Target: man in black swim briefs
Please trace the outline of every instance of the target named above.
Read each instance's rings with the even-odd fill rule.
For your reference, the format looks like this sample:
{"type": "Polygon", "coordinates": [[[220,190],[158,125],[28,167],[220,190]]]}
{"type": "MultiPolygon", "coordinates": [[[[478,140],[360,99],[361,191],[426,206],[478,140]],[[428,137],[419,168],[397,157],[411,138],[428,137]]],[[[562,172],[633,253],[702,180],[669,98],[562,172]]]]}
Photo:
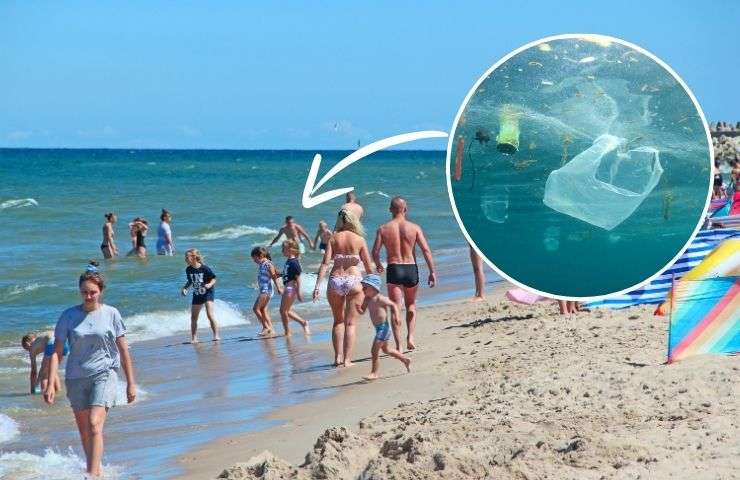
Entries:
{"type": "MultiPolygon", "coordinates": [[[[373,259],[377,267],[378,273],[382,273],[384,269],[379,255],[383,246],[386,250],[387,267],[386,276],[388,295],[398,306],[400,311],[402,300],[406,308],[407,338],[407,348],[412,351],[415,347],[414,334],[416,315],[416,308],[415,304],[418,287],[419,278],[415,247],[419,246],[425,259],[429,272],[428,285],[433,288],[436,283],[436,275],[431,251],[421,227],[411,222],[406,219],[407,209],[406,201],[401,197],[396,197],[391,200],[390,210],[393,219],[378,229],[372,252],[373,259]]],[[[392,327],[397,350],[400,350],[400,326],[397,322],[392,327]]]]}

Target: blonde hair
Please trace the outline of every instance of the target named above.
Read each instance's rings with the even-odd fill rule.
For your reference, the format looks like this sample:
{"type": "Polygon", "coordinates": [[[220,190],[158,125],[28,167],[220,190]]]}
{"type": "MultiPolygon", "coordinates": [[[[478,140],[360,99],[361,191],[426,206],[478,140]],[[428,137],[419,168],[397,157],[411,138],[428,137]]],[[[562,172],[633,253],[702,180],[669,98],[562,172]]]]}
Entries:
{"type": "Polygon", "coordinates": [[[358,217],[350,210],[343,208],[338,213],[337,221],[335,227],[335,232],[346,231],[350,231],[360,236],[364,237],[365,233],[364,229],[358,217]]]}
{"type": "Polygon", "coordinates": [[[297,241],[292,239],[286,239],[282,244],[282,248],[286,248],[297,256],[299,256],[300,252],[300,248],[297,241]]]}
{"type": "Polygon", "coordinates": [[[186,250],[185,255],[187,256],[188,254],[192,254],[195,258],[198,263],[202,263],[203,259],[203,257],[199,251],[198,249],[193,248],[186,250]]]}

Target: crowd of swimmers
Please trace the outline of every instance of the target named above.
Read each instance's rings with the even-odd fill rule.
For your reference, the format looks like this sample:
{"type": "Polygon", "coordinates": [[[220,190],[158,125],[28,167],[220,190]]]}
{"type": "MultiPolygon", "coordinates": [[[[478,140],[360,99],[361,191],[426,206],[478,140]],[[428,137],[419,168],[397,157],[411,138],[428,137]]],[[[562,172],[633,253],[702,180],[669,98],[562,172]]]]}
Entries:
{"type": "MultiPolygon", "coordinates": [[[[332,314],[333,365],[346,367],[353,366],[356,323],[359,316],[368,313],[375,332],[371,347],[371,370],[365,379],[374,380],[380,376],[379,355],[383,352],[402,363],[410,372],[411,359],[401,351],[401,311],[405,308],[405,349],[415,350],[416,298],[420,282],[415,247],[419,247],[428,267],[428,285],[434,288],[437,279],[431,251],[421,227],[407,220],[408,203],[401,197],[392,198],[390,205],[391,219],[377,229],[372,251],[368,247],[361,219],[364,212],[351,191],[338,213],[334,229],[322,220],[313,239],[289,216],[268,247],[254,247],[250,256],[257,265],[257,296],[252,309],[261,325],[259,335],[269,337],[275,334],[269,311],[269,302],[275,293],[281,296],[280,313],[284,335],[291,335],[291,322],[297,323],[306,335],[311,333],[309,322],[293,309],[296,300],[302,301],[300,256],[305,250],[302,241],[324,253],[311,300],[318,301],[323,280],[328,271],[326,295],[332,314]],[[286,262],[280,272],[273,263],[269,247],[285,236],[281,249],[286,262]],[[387,296],[382,294],[381,273],[386,275],[387,296]],[[381,253],[385,249],[387,265],[381,263],[381,253]]],[[[125,336],[126,330],[119,310],[103,303],[105,280],[96,261],[90,261],[78,280],[81,303],[65,310],[61,315],[53,332],[25,335],[20,342],[31,358],[30,391],[34,394],[40,385],[46,403],[53,404],[61,387],[58,371],[62,359],[66,356],[65,389],[73,411],[87,463],[86,472],[94,477],[100,475],[103,450],[103,428],[109,410],[117,401],[120,371],[125,375],[127,400],[130,404],[136,397],[134,369],[125,336]],[[41,366],[37,366],[37,357],[42,354],[41,366]]],[[[191,343],[198,342],[198,318],[204,306],[215,342],[220,339],[214,306],[216,275],[196,248],[185,251],[186,281],[181,290],[182,296],[192,292],[191,313],[191,343]]],[[[128,254],[144,258],[147,254],[145,240],[149,227],[145,218],[136,217],[128,224],[132,247],[128,254]]],[[[170,224],[173,217],[163,208],[158,231],[157,254],[174,256],[175,250],[170,224]]],[[[114,236],[115,214],[109,212],[105,217],[101,252],[107,260],[120,255],[114,236]]]]}
{"type": "MultiPolygon", "coordinates": [[[[145,239],[149,229],[148,221],[142,217],[136,217],[129,224],[129,231],[131,242],[131,249],[128,251],[127,256],[137,256],[144,259],[147,255],[145,239]]],[[[156,244],[156,253],[160,255],[174,256],[175,250],[171,226],[172,216],[168,210],[162,209],[160,216],[160,223],[157,232],[158,236],[156,244]]],[[[108,259],[116,257],[120,255],[114,236],[114,226],[118,220],[116,215],[113,212],[104,214],[105,220],[102,231],[103,239],[100,248],[104,258],[108,259]]]]}

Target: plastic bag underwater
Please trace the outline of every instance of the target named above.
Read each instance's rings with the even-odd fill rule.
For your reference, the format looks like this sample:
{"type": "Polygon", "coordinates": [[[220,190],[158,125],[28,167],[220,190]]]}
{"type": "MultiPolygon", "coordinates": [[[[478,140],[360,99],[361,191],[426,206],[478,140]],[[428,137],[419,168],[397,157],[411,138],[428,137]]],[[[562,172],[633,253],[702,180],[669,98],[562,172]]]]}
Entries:
{"type": "Polygon", "coordinates": [[[604,133],[597,138],[589,148],[577,155],[569,162],[562,167],[550,173],[545,186],[544,204],[557,211],[610,231],[630,217],[658,183],[663,172],[659,157],[659,151],[651,147],[641,147],[624,152],[619,149],[627,143],[625,139],[604,133]]]}

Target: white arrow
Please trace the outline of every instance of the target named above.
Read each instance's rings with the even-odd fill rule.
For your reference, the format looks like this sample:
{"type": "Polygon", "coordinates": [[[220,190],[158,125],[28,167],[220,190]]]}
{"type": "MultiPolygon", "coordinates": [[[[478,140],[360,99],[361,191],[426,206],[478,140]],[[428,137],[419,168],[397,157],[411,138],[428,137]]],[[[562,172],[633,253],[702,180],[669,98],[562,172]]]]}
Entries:
{"type": "Polygon", "coordinates": [[[353,187],[347,187],[333,190],[311,197],[317,190],[338,173],[353,163],[371,154],[389,147],[421,139],[440,138],[447,138],[449,133],[440,131],[418,131],[394,136],[371,143],[357,150],[343,159],[328,171],[317,184],[316,181],[322,157],[319,153],[314,156],[307,178],[302,197],[302,204],[304,208],[311,208],[355,189],[353,187]]]}

